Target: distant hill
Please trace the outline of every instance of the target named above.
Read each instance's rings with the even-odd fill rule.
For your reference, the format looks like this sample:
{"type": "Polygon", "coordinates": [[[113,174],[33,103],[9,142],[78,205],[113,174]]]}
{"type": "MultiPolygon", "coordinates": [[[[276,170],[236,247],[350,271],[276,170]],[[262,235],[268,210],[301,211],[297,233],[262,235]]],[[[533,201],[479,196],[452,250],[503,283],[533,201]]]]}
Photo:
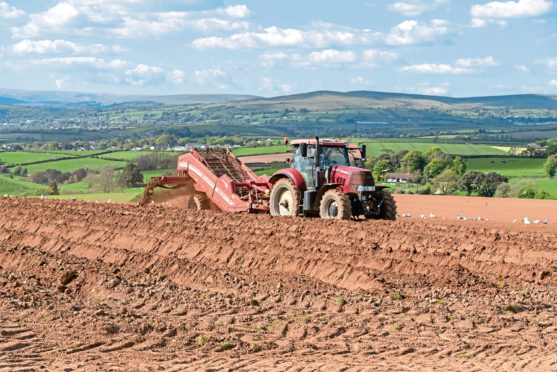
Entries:
{"type": "Polygon", "coordinates": [[[468,109],[484,107],[539,109],[557,109],[557,95],[549,95],[529,94],[462,98],[409,94],[366,91],[341,92],[329,91],[317,91],[308,93],[257,99],[233,103],[234,107],[254,108],[262,111],[292,109],[324,110],[331,109],[359,109],[363,108],[402,109],[408,109],[421,110],[434,107],[439,108],[452,108],[468,109]]]}
{"type": "Polygon", "coordinates": [[[221,103],[242,100],[254,99],[261,97],[249,95],[221,94],[192,94],[170,95],[125,95],[105,94],[85,93],[66,91],[37,91],[6,89],[0,89],[0,104],[7,105],[17,104],[21,105],[42,106],[64,106],[68,105],[73,106],[77,105],[100,106],[104,106],[116,104],[131,103],[139,102],[149,104],[176,105],[221,103]]]}

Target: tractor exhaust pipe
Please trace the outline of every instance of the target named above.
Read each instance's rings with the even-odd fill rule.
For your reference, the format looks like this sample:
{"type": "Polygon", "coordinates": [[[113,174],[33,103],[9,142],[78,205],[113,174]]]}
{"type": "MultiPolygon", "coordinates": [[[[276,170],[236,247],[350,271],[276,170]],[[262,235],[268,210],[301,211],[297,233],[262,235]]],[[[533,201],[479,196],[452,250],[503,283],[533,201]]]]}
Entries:
{"type": "Polygon", "coordinates": [[[320,150],[319,137],[316,136],[316,143],[315,152],[314,157],[315,155],[314,161],[316,169],[315,172],[315,184],[316,190],[319,190],[320,186],[320,178],[321,180],[320,173],[320,158],[319,154],[320,150]]]}

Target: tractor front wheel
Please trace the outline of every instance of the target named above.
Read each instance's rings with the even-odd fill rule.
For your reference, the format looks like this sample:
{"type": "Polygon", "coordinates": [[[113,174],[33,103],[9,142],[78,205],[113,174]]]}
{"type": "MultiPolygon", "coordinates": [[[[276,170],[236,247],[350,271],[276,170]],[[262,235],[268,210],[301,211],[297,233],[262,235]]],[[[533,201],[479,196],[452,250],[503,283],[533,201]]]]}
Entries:
{"type": "Polygon", "coordinates": [[[383,202],[380,208],[380,212],[379,214],[381,219],[390,220],[395,220],[397,212],[396,203],[392,195],[386,190],[382,190],[383,202]]]}
{"type": "Polygon", "coordinates": [[[297,216],[301,198],[301,194],[292,181],[287,178],[280,179],[273,185],[270,196],[270,210],[272,216],[297,216]]]}
{"type": "Polygon", "coordinates": [[[323,195],[320,205],[320,214],[321,218],[326,219],[340,219],[347,220],[351,218],[352,212],[351,202],[347,195],[340,190],[334,189],[326,191],[323,195]]]}
{"type": "Polygon", "coordinates": [[[189,200],[188,205],[188,209],[196,211],[205,210],[206,210],[210,209],[210,202],[207,196],[203,193],[199,192],[195,192],[194,196],[189,200]]]}

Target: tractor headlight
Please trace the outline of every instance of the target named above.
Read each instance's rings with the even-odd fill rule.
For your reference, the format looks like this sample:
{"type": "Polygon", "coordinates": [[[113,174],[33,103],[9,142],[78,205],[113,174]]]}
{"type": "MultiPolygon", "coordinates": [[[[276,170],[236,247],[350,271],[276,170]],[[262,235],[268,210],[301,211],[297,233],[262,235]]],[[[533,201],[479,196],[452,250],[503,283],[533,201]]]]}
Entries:
{"type": "Polygon", "coordinates": [[[365,186],[361,185],[357,187],[357,191],[359,192],[370,191],[375,191],[375,186],[365,186]]]}

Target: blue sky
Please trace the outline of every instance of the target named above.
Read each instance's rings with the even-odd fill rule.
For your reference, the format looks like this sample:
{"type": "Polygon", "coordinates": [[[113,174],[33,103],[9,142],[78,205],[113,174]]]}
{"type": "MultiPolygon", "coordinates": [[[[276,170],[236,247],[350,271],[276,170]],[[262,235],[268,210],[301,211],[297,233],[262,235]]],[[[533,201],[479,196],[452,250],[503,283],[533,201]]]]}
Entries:
{"type": "Polygon", "coordinates": [[[480,0],[344,0],[251,0],[227,1],[205,0],[0,0],[0,88],[59,90],[112,93],[157,94],[235,93],[271,96],[319,90],[371,90],[453,96],[457,97],[527,93],[557,94],[557,2],[549,0],[484,1],[480,0]]]}

